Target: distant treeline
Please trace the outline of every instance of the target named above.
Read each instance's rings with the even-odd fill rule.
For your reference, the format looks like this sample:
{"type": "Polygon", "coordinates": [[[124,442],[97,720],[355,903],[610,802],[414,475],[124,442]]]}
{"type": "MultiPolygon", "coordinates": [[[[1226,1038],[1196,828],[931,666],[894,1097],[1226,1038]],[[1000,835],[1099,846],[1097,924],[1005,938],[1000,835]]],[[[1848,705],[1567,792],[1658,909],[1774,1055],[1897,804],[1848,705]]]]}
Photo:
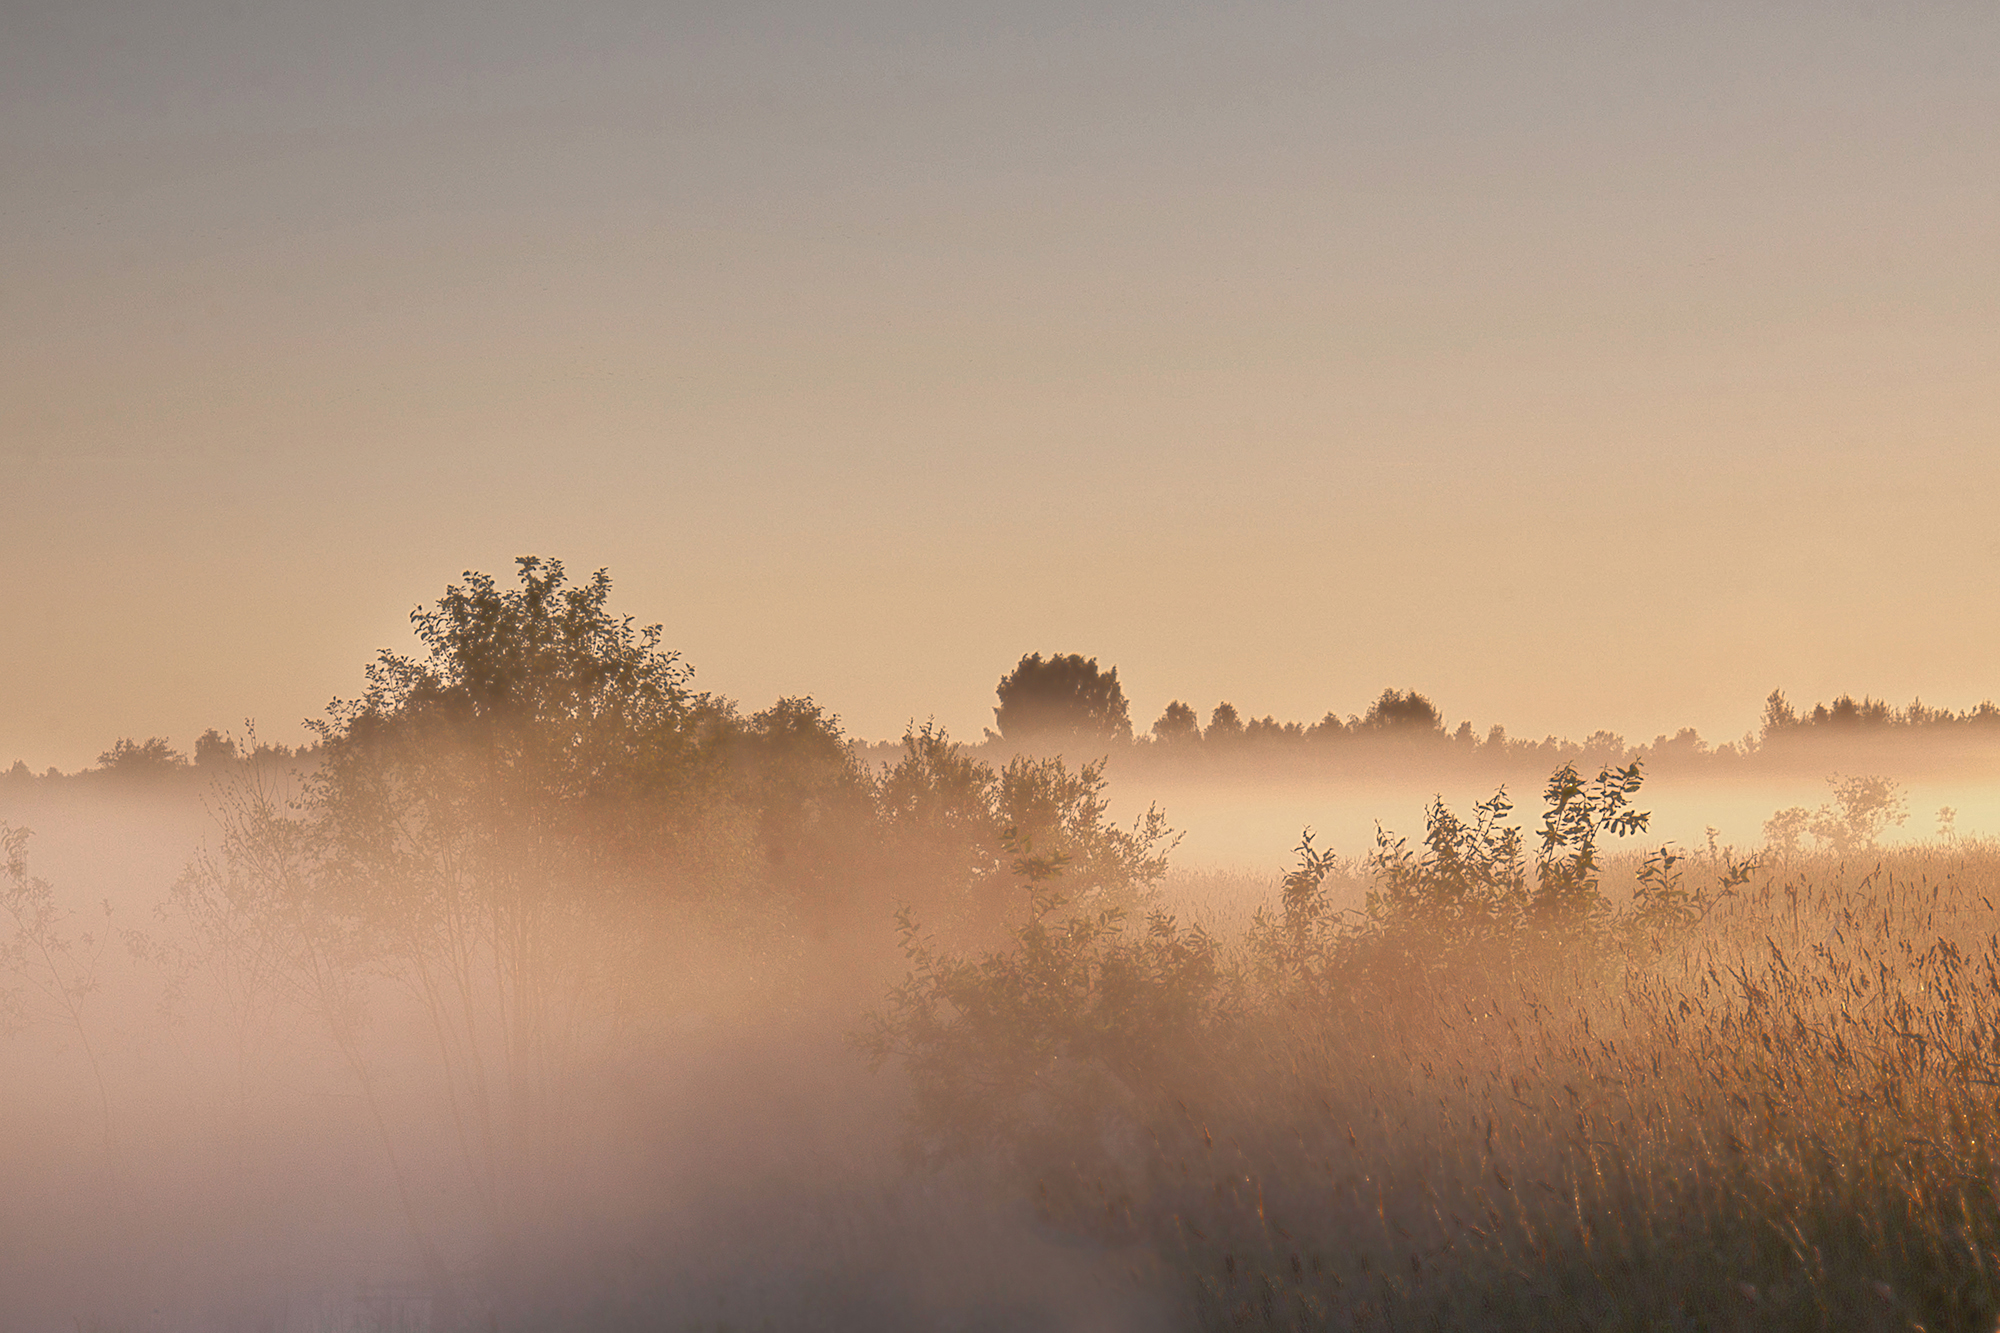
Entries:
{"type": "MultiPolygon", "coordinates": [[[[1416,689],[1385,688],[1362,714],[1328,712],[1312,723],[1244,717],[1230,701],[1215,704],[1204,723],[1193,705],[1174,699],[1145,733],[1135,733],[1116,667],[1100,668],[1096,660],[1075,654],[1027,655],[998,684],[995,723],[971,749],[993,755],[1066,752],[1083,757],[1109,757],[1164,765],[1285,754],[1338,766],[1339,756],[1444,761],[1467,759],[1512,767],[1639,760],[1674,765],[1705,761],[1728,764],[1793,752],[1802,745],[1958,737],[2000,739],[2000,706],[1989,700],[1958,713],[1914,700],[1903,708],[1865,694],[1797,708],[1780,688],[1767,696],[1759,730],[1713,746],[1690,726],[1636,745],[1613,731],[1599,730],[1580,740],[1549,735],[1540,741],[1512,736],[1498,723],[1480,735],[1468,719],[1452,727],[1434,700],[1416,689]]],[[[244,761],[290,760],[311,767],[320,749],[241,741],[212,727],[197,739],[190,756],[159,736],[140,742],[122,737],[90,767],[67,776],[53,766],[38,776],[19,760],[0,779],[14,782],[98,775],[148,779],[219,772],[244,761]]],[[[904,740],[872,742],[843,738],[862,759],[893,765],[906,753],[904,740]]]]}
{"type": "Polygon", "coordinates": [[[2000,707],[1989,700],[1961,712],[1931,707],[1916,699],[1903,709],[1865,695],[1860,701],[1845,693],[1829,704],[1818,703],[1802,714],[1788,701],[1782,690],[1774,690],[1766,702],[1761,733],[1763,743],[1779,742],[1800,735],[1854,733],[1895,729],[1924,730],[1932,732],[1955,730],[2000,735],[2000,707]]]}
{"type": "Polygon", "coordinates": [[[1385,688],[1362,714],[1329,712],[1313,723],[1245,717],[1227,700],[1211,708],[1205,726],[1198,711],[1184,700],[1173,700],[1145,733],[1135,733],[1116,670],[1080,656],[1032,654],[999,682],[994,728],[987,729],[983,748],[994,752],[1089,751],[1153,767],[1274,761],[1288,755],[1302,764],[1339,767],[1345,760],[1439,762],[1462,760],[1508,767],[1643,761],[1675,766],[1699,763],[1730,765],[1818,749],[1821,743],[1868,743],[1900,739],[2000,738],[2000,707],[1989,701],[1960,713],[1916,700],[1902,709],[1868,696],[1858,700],[1847,694],[1801,711],[1778,689],[1768,695],[1760,729],[1714,746],[1690,726],[1639,744],[1606,729],[1579,739],[1552,736],[1537,740],[1515,737],[1497,723],[1480,735],[1469,720],[1453,726],[1432,698],[1416,689],[1385,688]]]}
{"type": "Polygon", "coordinates": [[[211,727],[197,739],[192,756],[174,747],[167,738],[152,737],[142,742],[123,737],[98,757],[95,765],[67,775],[53,765],[38,776],[18,759],[0,780],[25,781],[96,775],[113,775],[125,778],[159,779],[191,774],[216,774],[242,762],[302,761],[309,766],[318,758],[318,746],[294,747],[250,741],[244,743],[211,727]]]}

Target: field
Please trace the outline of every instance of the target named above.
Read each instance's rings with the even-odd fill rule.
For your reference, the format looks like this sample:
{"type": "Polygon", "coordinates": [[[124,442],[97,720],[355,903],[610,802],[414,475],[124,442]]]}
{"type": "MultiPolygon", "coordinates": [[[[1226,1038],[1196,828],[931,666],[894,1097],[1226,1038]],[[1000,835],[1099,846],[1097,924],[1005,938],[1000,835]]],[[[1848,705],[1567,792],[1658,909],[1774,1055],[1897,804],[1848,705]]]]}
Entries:
{"type": "MultiPolygon", "coordinates": [[[[68,896],[38,890],[26,838],[15,838],[8,963],[18,1029],[9,1042],[9,1326],[147,1329],[1035,1327],[1992,1329],[2000,1223],[1993,1150],[2000,1061],[2000,848],[1975,840],[1747,859],[1716,849],[1666,864],[1608,852],[1597,864],[1599,906],[1564,926],[1447,912],[1415,890],[1393,911],[1390,863],[1320,859],[1316,876],[1173,871],[1124,916],[1061,901],[975,940],[935,939],[903,997],[955,995],[920,1028],[884,1000],[900,973],[885,927],[759,934],[736,920],[684,921],[637,1004],[570,1011],[572,1044],[545,1066],[556,1115],[532,1128],[490,1107],[502,1147],[467,1152],[476,1098],[460,1064],[485,1037],[440,1028],[388,959],[357,959],[347,1000],[370,1011],[346,1027],[285,959],[242,951],[186,967],[200,938],[190,922],[114,909],[108,933],[68,896]]],[[[1056,893],[1064,875],[1028,867],[1018,891],[1056,893]]],[[[1404,888],[1440,885],[1409,860],[1404,888]]],[[[129,803],[94,818],[136,820],[129,803]]]]}
{"type": "Polygon", "coordinates": [[[1654,951],[1544,957],[1473,977],[1423,969],[1395,989],[1261,1013],[1179,1127],[1139,1162],[1162,1261],[1196,1289],[1200,1326],[1526,1328],[1990,1328],[1994,1322],[1996,1013],[1995,849],[1981,846],[1905,850],[1842,863],[1821,857],[1765,866],[1683,936],[1654,951]]]}

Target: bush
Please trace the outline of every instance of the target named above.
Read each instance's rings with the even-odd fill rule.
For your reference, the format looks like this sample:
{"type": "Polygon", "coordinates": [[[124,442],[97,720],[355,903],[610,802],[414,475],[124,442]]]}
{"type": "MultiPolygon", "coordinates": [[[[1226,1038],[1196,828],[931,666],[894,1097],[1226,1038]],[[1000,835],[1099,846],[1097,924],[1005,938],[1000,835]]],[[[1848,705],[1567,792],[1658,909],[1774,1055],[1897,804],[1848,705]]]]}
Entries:
{"type": "Polygon", "coordinates": [[[1037,1179],[1036,1202],[1043,1218],[1103,1236],[1125,1234],[1135,1225],[1133,1162],[1141,1138],[1191,1076],[1192,1064],[1229,1020],[1230,988],[1216,941],[1198,926],[1184,926],[1164,911],[1150,912],[1141,931],[1128,930],[1125,908],[1112,905],[1080,910],[1052,885],[1066,864],[1063,855],[1037,855],[1022,841],[1011,864],[1026,898],[1026,921],[1010,933],[1008,947],[966,957],[941,951],[906,907],[897,918],[909,974],[854,1039],[877,1069],[893,1058],[910,1082],[914,1104],[905,1143],[915,1159],[934,1166],[988,1155],[1009,1164],[1021,1179],[1037,1179]]]}
{"type": "Polygon", "coordinates": [[[1168,867],[1168,856],[1178,839],[1157,806],[1151,806],[1126,829],[1106,821],[1105,776],[1102,760],[1072,770],[1061,757],[1016,756],[997,771],[952,742],[942,729],[928,723],[905,732],[903,759],[882,773],[875,788],[886,879],[920,915],[955,933],[991,933],[1026,907],[1012,871],[1021,845],[1060,859],[1070,901],[1128,909],[1140,907],[1168,867]]]}
{"type": "Polygon", "coordinates": [[[1514,808],[1503,787],[1463,821],[1436,798],[1428,808],[1422,850],[1381,828],[1364,868],[1372,883],[1358,912],[1338,912],[1329,902],[1324,885],[1337,866],[1334,857],[1315,848],[1309,830],[1297,850],[1299,865],[1285,878],[1278,913],[1259,910],[1247,940],[1251,972],[1272,993],[1332,995],[1365,982],[1388,985],[1493,968],[1534,950],[1592,943],[1604,936],[1612,915],[1600,889],[1600,835],[1628,836],[1644,829],[1648,816],[1630,808],[1629,800],[1642,783],[1637,763],[1624,768],[1607,767],[1587,782],[1567,763],[1552,775],[1545,790],[1546,811],[1530,886],[1522,829],[1507,822],[1514,808]]]}
{"type": "Polygon", "coordinates": [[[1827,779],[1834,799],[1811,812],[1797,805],[1777,812],[1764,824],[1765,839],[1776,852],[1796,853],[1807,835],[1839,857],[1870,852],[1890,827],[1903,824],[1908,818],[1907,804],[1898,783],[1880,776],[1843,777],[1836,775],[1827,779]]]}
{"type": "MultiPolygon", "coordinates": [[[[1463,823],[1434,801],[1421,855],[1384,832],[1367,865],[1375,883],[1359,913],[1335,909],[1326,887],[1339,862],[1305,833],[1276,913],[1259,910],[1239,956],[1228,957],[1207,933],[1156,910],[1135,931],[1123,904],[1104,899],[1104,864],[1125,881],[1152,864],[1141,853],[1142,838],[1099,829],[1096,775],[1017,761],[997,783],[1035,792],[1042,804],[997,802],[1012,813],[1039,811],[1041,828],[1094,830],[1099,867],[1083,864],[1088,889],[1071,896],[1054,887],[1076,864],[1065,846],[1035,854],[1036,841],[1014,829],[1003,837],[1026,915],[999,947],[969,955],[943,951],[907,907],[898,918],[908,971],[861,1041],[876,1063],[899,1060],[915,1091],[911,1138],[924,1158],[941,1159],[993,1148],[1039,1161],[1030,1144],[1063,1141],[1099,1121],[1108,1107],[1156,1116],[1174,1089],[1239,1038],[1260,1007],[1362,1014],[1397,988],[1493,973],[1537,944],[1575,945],[1609,938],[1598,882],[1597,838],[1644,828],[1645,816],[1628,808],[1640,769],[1606,770],[1587,783],[1568,765],[1551,777],[1534,893],[1529,891],[1520,830],[1505,822],[1512,808],[1502,790],[1463,823]],[[1076,814],[1071,826],[1051,816],[1064,808],[1076,814]]],[[[992,800],[992,784],[924,733],[912,736],[906,766],[939,777],[926,791],[956,790],[966,811],[992,800]]],[[[891,785],[914,790],[915,773],[905,771],[891,785]]]]}
{"type": "Polygon", "coordinates": [[[1061,859],[1016,858],[1034,906],[1006,947],[964,958],[940,951],[905,920],[911,972],[866,1036],[872,1055],[904,1062],[916,1093],[913,1135],[929,1156],[987,1153],[1059,1226],[1100,1243],[1140,1241],[1181,1282],[1197,1327],[1766,1328],[1991,1328],[2000,1300],[2000,1193],[1992,1185],[2000,952],[1992,851],[1905,854],[1853,884],[1828,860],[1781,885],[1724,849],[1686,856],[1667,846],[1637,861],[1631,902],[1611,901],[1601,839],[1642,828],[1636,771],[1608,769],[1592,782],[1558,771],[1531,867],[1502,793],[1462,821],[1434,802],[1421,852],[1382,834],[1362,906],[1330,900],[1340,863],[1306,836],[1275,908],[1260,914],[1241,951],[1158,918],[1142,933],[1112,913],[1079,911],[1053,891],[1061,859]]]}

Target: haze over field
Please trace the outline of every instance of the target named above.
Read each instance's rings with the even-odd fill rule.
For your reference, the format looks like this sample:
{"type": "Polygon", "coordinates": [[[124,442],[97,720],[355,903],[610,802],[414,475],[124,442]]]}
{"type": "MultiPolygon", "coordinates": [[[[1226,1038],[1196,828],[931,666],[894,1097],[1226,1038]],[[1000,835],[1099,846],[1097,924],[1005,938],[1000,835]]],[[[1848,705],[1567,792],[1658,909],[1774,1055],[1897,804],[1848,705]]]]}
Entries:
{"type": "Polygon", "coordinates": [[[2000,447],[2000,10],[1990,5],[1497,3],[975,5],[886,0],[269,3],[14,0],[0,8],[0,1135],[0,1329],[81,1333],[776,1333],[781,1330],[1674,1329],[1994,1333],[2000,1312],[2000,447]]]}
{"type": "Polygon", "coordinates": [[[1816,764],[1864,758],[1961,779],[2000,756],[2000,708],[1953,713],[1846,699],[1804,710],[1771,695],[1761,734],[1738,744],[1523,741],[1450,729],[1421,692],[1386,689],[1363,716],[1290,725],[1173,705],[1137,740],[1116,674],[1083,657],[1025,655],[998,685],[994,734],[970,748],[926,724],[890,748],[853,741],[810,699],[750,708],[694,688],[688,667],[615,607],[612,582],[524,556],[512,582],[477,573],[414,614],[421,654],[383,653],[299,751],[208,731],[190,760],[159,738],[120,741],[82,773],[0,773],[0,1071],[11,1088],[0,1172],[0,1320],[10,1327],[359,1333],[756,1328],[1346,1328],[1418,1313],[1443,1326],[1543,1328],[1550,1307],[1605,1328],[1666,1311],[1715,1326],[1816,1328],[1872,1290],[1891,1326],[1981,1328],[2000,1311],[2000,1191],[1965,1186],[1993,1110],[1973,1079],[2000,1031],[1994,844],[1940,809],[1936,827],[1905,830],[1912,791],[1880,774],[1799,785],[1816,764]],[[1649,762],[1709,803],[1792,789],[1806,802],[1763,820],[1755,847],[1682,837],[1643,807],[1649,762]],[[1342,818],[1430,787],[1517,780],[1517,800],[1433,802],[1362,856],[1342,818]],[[1579,1088],[1579,1135],[1520,1094],[1579,1088]],[[1196,811],[1183,836],[1139,794],[1177,787],[1196,811]],[[1559,1203],[1498,1210],[1527,1170],[1559,1203]],[[1914,1063],[1888,1036],[1925,1037],[1914,1063]],[[1711,991],[1724,967],[1744,1002],[1711,991]],[[1303,833],[1300,808],[1338,817],[1303,833]]]}

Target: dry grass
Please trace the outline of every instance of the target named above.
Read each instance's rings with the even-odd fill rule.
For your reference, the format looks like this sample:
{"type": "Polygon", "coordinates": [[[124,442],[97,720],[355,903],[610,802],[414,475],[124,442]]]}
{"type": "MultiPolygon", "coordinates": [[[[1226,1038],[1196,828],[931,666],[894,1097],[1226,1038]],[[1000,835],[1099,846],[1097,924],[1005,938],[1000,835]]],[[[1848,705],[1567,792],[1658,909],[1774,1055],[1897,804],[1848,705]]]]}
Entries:
{"type": "Polygon", "coordinates": [[[1218,1059],[1129,1145],[1107,1130],[1058,1191],[1070,1226],[1118,1242],[1126,1232],[1183,1282],[1197,1326],[1588,1329],[1993,1328],[2000,1300],[2000,1200],[1994,1155],[2000,1085],[2000,847],[1977,844],[1886,852],[1862,862],[1797,859],[1768,868],[1678,941],[1631,941],[1612,951],[1552,950],[1471,976],[1435,973],[1246,1014],[1218,1059]]]}

